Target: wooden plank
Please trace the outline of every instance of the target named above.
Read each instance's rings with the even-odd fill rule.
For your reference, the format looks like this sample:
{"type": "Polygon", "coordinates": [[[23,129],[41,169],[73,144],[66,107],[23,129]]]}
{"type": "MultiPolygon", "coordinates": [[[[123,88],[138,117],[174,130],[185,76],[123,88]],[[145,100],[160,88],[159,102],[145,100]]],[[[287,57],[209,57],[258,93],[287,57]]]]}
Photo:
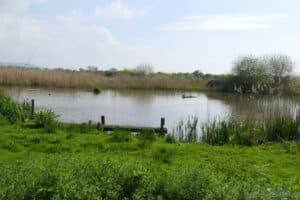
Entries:
{"type": "Polygon", "coordinates": [[[121,130],[125,130],[135,132],[140,132],[146,130],[152,130],[157,133],[165,134],[167,133],[167,129],[166,128],[162,128],[162,129],[159,127],[144,127],[132,126],[128,126],[112,125],[106,125],[103,127],[104,131],[108,131],[121,130]]]}

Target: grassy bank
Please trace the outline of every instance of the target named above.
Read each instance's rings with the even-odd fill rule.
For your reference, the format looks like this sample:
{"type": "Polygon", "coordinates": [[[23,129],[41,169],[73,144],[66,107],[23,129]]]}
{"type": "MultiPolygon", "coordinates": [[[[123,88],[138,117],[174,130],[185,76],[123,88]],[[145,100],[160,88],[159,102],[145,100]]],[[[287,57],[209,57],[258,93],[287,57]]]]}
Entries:
{"type": "MultiPolygon", "coordinates": [[[[88,124],[60,124],[52,111],[44,110],[35,114],[34,120],[30,120],[30,108],[26,103],[17,103],[5,95],[0,95],[0,199],[275,199],[300,199],[300,141],[286,141],[279,143],[268,142],[255,146],[235,145],[224,143],[215,146],[202,143],[187,143],[177,142],[171,137],[161,137],[149,132],[143,132],[134,136],[130,132],[119,131],[109,134],[88,124]]],[[[218,133],[225,128],[218,128],[211,133],[218,133]]]]}
{"type": "Polygon", "coordinates": [[[251,147],[224,145],[226,146],[212,146],[204,144],[189,143],[174,143],[174,141],[156,136],[142,134],[134,136],[124,132],[109,134],[90,128],[86,125],[72,125],[57,129],[55,133],[48,133],[44,128],[33,128],[23,123],[11,125],[1,118],[0,123],[0,199],[126,199],[251,199],[276,199],[286,197],[292,199],[299,199],[300,189],[300,143],[289,142],[289,149],[283,144],[272,144],[251,147]]]}
{"type": "Polygon", "coordinates": [[[155,89],[178,90],[204,90],[206,82],[202,79],[197,78],[190,74],[181,75],[179,74],[167,74],[159,73],[147,75],[137,73],[129,71],[123,71],[113,74],[108,74],[104,72],[73,71],[69,70],[52,70],[32,69],[8,67],[0,67],[0,85],[5,86],[19,86],[48,87],[71,88],[85,88],[91,89],[97,87],[104,89],[155,89]]]}

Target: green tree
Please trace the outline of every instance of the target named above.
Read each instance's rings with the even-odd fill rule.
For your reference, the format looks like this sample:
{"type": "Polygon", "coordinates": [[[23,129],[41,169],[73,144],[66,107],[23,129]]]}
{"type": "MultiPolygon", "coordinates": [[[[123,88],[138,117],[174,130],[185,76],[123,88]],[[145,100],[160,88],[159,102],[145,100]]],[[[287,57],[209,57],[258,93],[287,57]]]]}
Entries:
{"type": "Polygon", "coordinates": [[[291,73],[293,69],[293,63],[289,57],[284,55],[275,55],[260,57],[256,57],[251,55],[249,56],[239,57],[234,63],[232,71],[233,76],[230,80],[230,84],[233,90],[243,93],[272,93],[276,91],[282,90],[282,87],[286,87],[289,83],[289,78],[291,73]]]}
{"type": "Polygon", "coordinates": [[[256,57],[252,56],[244,56],[246,57],[241,57],[236,60],[234,64],[234,66],[232,70],[234,76],[233,77],[234,86],[235,90],[238,90],[243,93],[253,93],[257,92],[261,93],[265,92],[270,89],[272,81],[272,77],[270,75],[266,66],[262,60],[256,57]]]}
{"type": "Polygon", "coordinates": [[[273,78],[273,86],[275,87],[286,86],[289,82],[290,75],[293,70],[293,63],[290,58],[290,57],[283,55],[271,55],[269,56],[265,56],[263,60],[273,78]]]}

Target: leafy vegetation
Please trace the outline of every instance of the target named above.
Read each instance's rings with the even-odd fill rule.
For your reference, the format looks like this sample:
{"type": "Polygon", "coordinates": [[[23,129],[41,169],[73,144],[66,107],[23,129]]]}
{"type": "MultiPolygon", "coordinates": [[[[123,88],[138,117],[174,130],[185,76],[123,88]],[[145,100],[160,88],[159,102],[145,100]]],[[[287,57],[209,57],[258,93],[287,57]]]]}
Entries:
{"type": "Polygon", "coordinates": [[[31,107],[29,103],[27,102],[20,103],[16,103],[12,98],[0,92],[0,115],[4,116],[8,122],[13,123],[17,122],[18,121],[24,121],[30,117],[31,113],[31,107]]]}
{"type": "Polygon", "coordinates": [[[97,87],[96,86],[93,90],[93,93],[96,94],[96,95],[101,93],[101,89],[97,87]]]}
{"type": "MultiPolygon", "coordinates": [[[[22,110],[23,104],[18,104],[3,95],[0,102],[3,105],[13,105],[8,109],[4,106],[0,116],[0,199],[252,199],[280,198],[297,199],[300,193],[300,147],[298,127],[299,121],[291,119],[280,119],[260,124],[244,122],[227,121],[215,122],[203,128],[206,142],[213,145],[203,143],[189,143],[175,142],[175,138],[171,135],[165,138],[157,136],[146,130],[133,136],[130,132],[118,130],[111,134],[105,133],[91,124],[57,124],[57,117],[52,110],[42,110],[34,115],[34,120],[21,123],[11,123],[9,115],[16,112],[12,109],[22,110]],[[279,141],[282,143],[269,143],[269,141],[279,141]],[[253,144],[262,144],[257,146],[247,147],[253,144]],[[264,142],[259,143],[258,138],[264,142]],[[239,146],[229,145],[238,144],[239,146]]],[[[198,119],[191,116],[186,123],[181,123],[182,138],[192,142],[196,139],[198,119]]],[[[26,104],[25,111],[30,110],[30,106],[26,104]]],[[[17,122],[23,118],[17,115],[17,122]]]]}
{"type": "Polygon", "coordinates": [[[291,81],[290,76],[293,69],[293,63],[288,56],[280,55],[272,55],[263,57],[247,56],[238,58],[235,62],[232,71],[232,75],[225,78],[222,83],[224,91],[232,91],[240,93],[248,93],[271,94],[281,92],[288,89],[290,90],[291,81]]]}
{"type": "Polygon", "coordinates": [[[256,199],[279,198],[297,199],[300,192],[300,144],[293,142],[289,142],[251,147],[233,146],[212,146],[201,143],[168,143],[166,139],[155,136],[149,136],[145,134],[133,136],[128,133],[110,134],[104,133],[94,128],[83,134],[78,131],[77,125],[67,125],[63,128],[58,128],[54,134],[48,134],[44,129],[27,127],[21,124],[10,125],[2,118],[0,124],[0,199],[247,199],[252,198],[256,199]],[[144,140],[151,141],[150,145],[145,148],[139,144],[144,140]]]}
{"type": "Polygon", "coordinates": [[[38,112],[34,115],[37,127],[44,128],[50,133],[53,133],[57,127],[59,123],[58,122],[58,117],[53,110],[45,109],[38,112]]]}
{"type": "Polygon", "coordinates": [[[190,117],[186,120],[181,120],[171,134],[168,136],[171,144],[172,138],[173,138],[181,142],[204,142],[213,145],[226,145],[224,144],[243,145],[249,146],[256,145],[265,144],[269,142],[273,142],[296,141],[300,139],[300,123],[299,119],[295,119],[290,116],[284,116],[280,115],[276,116],[274,114],[272,118],[266,117],[260,120],[248,119],[239,119],[218,120],[216,119],[200,124],[197,117],[190,117]]]}

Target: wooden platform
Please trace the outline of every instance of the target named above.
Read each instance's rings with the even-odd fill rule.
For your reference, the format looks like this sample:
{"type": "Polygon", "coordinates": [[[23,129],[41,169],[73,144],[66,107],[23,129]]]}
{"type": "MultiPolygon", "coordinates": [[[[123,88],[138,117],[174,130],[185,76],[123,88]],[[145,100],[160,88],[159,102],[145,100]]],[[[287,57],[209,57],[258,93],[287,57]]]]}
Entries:
{"type": "Polygon", "coordinates": [[[158,133],[163,135],[167,134],[167,129],[164,127],[165,123],[165,118],[161,118],[160,121],[160,127],[146,127],[130,126],[112,125],[107,125],[105,122],[105,116],[101,116],[101,123],[99,123],[99,127],[101,126],[105,132],[106,131],[123,130],[135,132],[141,132],[147,130],[154,131],[152,132],[158,133]]]}
{"type": "Polygon", "coordinates": [[[166,134],[167,132],[167,128],[153,127],[146,127],[130,126],[113,125],[104,125],[103,130],[106,131],[122,130],[134,132],[138,132],[147,131],[147,130],[152,131],[156,133],[162,134],[166,134]]]}

